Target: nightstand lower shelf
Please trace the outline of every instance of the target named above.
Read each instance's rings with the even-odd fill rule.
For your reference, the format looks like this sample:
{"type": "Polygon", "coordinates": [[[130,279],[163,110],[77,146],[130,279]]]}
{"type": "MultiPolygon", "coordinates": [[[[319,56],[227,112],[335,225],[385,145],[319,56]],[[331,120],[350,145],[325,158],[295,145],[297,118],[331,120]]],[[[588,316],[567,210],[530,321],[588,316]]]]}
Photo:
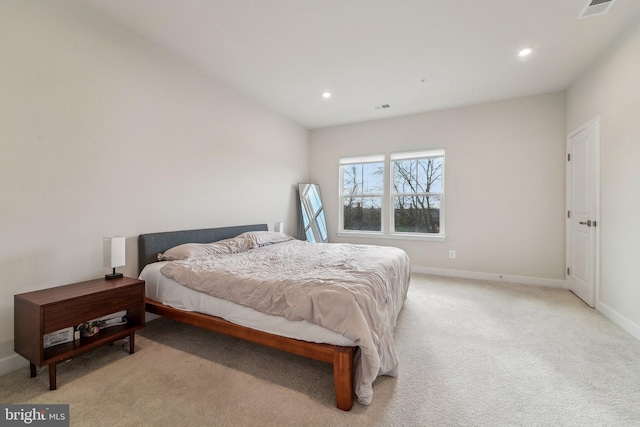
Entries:
{"type": "MultiPolygon", "coordinates": [[[[128,336],[129,338],[129,354],[133,354],[135,350],[135,331],[143,327],[143,325],[135,325],[127,324],[125,325],[115,326],[108,329],[103,329],[97,334],[91,337],[82,338],[78,340],[44,349],[44,359],[41,366],[48,365],[50,385],[50,390],[56,390],[57,386],[56,371],[56,365],[61,362],[68,360],[79,354],[85,353],[99,347],[115,342],[128,336]]],[[[30,374],[32,378],[37,376],[37,366],[30,362],[30,374]]]]}

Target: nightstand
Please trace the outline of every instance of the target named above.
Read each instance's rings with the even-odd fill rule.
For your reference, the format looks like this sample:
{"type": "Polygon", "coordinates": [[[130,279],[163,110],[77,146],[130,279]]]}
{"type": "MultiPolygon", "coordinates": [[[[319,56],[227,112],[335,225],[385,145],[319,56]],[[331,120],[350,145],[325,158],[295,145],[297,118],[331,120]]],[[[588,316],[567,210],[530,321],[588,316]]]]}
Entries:
{"type": "Polygon", "coordinates": [[[126,337],[130,340],[129,353],[133,355],[135,343],[134,339],[135,331],[143,327],[145,323],[145,281],[125,277],[115,280],[99,279],[14,295],[14,327],[15,351],[30,361],[30,377],[36,377],[36,366],[49,365],[50,390],[56,390],[56,364],[77,355],[126,337]],[[45,334],[76,326],[88,321],[123,310],[127,310],[127,323],[102,329],[97,334],[50,347],[44,348],[43,338],[45,334]]]}

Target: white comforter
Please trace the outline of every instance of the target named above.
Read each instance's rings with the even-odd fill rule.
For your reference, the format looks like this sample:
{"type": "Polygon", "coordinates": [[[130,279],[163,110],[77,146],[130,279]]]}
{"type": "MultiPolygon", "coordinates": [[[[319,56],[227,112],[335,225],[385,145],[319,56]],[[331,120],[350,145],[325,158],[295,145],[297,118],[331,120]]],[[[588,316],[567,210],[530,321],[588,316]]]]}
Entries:
{"type": "Polygon", "coordinates": [[[398,248],[364,245],[313,243],[292,240],[231,254],[220,254],[170,262],[161,269],[162,274],[189,288],[270,314],[284,317],[290,320],[305,320],[340,334],[354,341],[361,349],[355,372],[355,390],[360,403],[368,405],[372,399],[372,383],[378,375],[397,375],[398,359],[393,339],[393,332],[409,286],[410,266],[407,254],[398,248]]]}

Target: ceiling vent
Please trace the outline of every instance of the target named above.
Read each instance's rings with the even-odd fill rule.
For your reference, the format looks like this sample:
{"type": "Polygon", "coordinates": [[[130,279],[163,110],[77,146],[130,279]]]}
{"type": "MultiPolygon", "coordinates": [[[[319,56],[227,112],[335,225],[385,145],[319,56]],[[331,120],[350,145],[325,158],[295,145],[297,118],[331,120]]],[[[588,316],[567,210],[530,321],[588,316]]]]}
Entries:
{"type": "Polygon", "coordinates": [[[372,108],[375,110],[381,110],[390,108],[390,105],[388,104],[383,104],[379,105],[376,105],[372,108]]]}
{"type": "Polygon", "coordinates": [[[597,15],[607,13],[616,0],[588,0],[586,6],[582,10],[577,19],[581,19],[597,15]]]}

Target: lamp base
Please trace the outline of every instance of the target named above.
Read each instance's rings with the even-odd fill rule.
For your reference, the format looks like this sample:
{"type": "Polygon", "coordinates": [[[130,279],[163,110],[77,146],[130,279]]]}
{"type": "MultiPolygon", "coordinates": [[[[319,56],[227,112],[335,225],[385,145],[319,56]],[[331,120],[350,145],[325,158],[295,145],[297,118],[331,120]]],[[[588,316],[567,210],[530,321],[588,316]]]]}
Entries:
{"type": "Polygon", "coordinates": [[[114,274],[109,274],[105,275],[105,279],[108,280],[112,280],[116,279],[123,278],[123,274],[121,273],[112,273],[114,274]]]}

